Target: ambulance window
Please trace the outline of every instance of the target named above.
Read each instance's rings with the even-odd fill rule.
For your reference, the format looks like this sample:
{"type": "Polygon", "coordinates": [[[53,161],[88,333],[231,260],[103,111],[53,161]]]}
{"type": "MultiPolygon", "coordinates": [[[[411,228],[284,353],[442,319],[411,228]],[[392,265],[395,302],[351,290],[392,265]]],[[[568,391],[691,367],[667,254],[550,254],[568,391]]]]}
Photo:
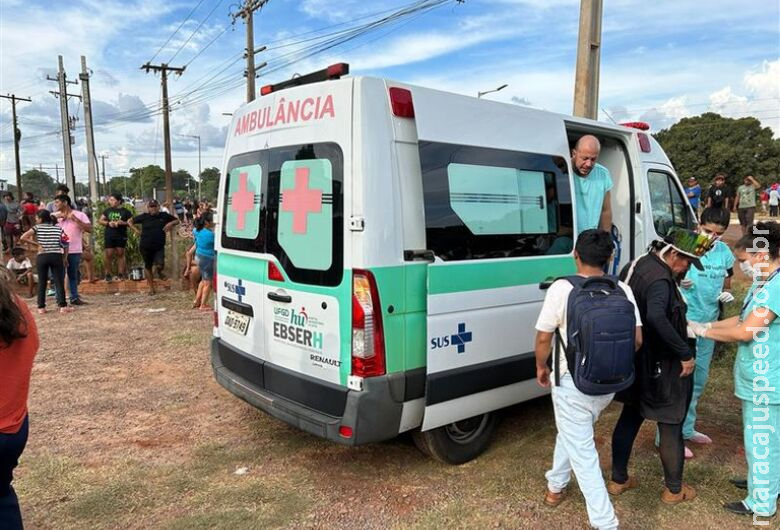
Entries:
{"type": "Polygon", "coordinates": [[[267,155],[260,151],[233,156],[228,163],[225,188],[226,192],[222,202],[222,244],[224,248],[254,252],[264,252],[265,243],[264,238],[265,230],[261,227],[264,223],[265,193],[264,171],[267,155]]]}
{"type": "Polygon", "coordinates": [[[229,237],[254,240],[260,232],[260,220],[262,189],[262,167],[258,164],[233,168],[229,173],[227,181],[227,211],[226,215],[225,232],[229,237]]]}
{"type": "Polygon", "coordinates": [[[561,254],[569,254],[573,248],[571,195],[566,163],[563,158],[532,153],[428,142],[419,142],[425,207],[427,246],[442,260],[465,260],[561,254]]]}
{"type": "Polygon", "coordinates": [[[548,207],[546,195],[545,174],[538,171],[525,171],[512,168],[494,167],[452,163],[447,169],[450,192],[450,204],[452,208],[472,233],[480,235],[545,233],[549,231],[548,207]]]}
{"type": "Polygon", "coordinates": [[[279,148],[269,151],[268,194],[268,243],[267,252],[274,255],[292,281],[303,283],[334,286],[340,284],[343,274],[343,159],[341,149],[335,143],[321,143],[279,148]]]}
{"type": "Polygon", "coordinates": [[[648,184],[650,195],[654,227],[658,235],[663,236],[673,227],[691,228],[695,225],[687,203],[677,186],[674,178],[671,174],[659,171],[652,170],[648,171],[648,184]]]}

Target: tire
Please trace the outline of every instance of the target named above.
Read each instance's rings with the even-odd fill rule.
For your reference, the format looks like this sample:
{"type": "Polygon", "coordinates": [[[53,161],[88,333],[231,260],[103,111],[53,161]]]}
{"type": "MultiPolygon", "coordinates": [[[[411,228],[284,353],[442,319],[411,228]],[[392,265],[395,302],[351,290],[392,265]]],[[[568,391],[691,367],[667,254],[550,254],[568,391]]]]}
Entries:
{"type": "Polygon", "coordinates": [[[483,453],[489,445],[498,420],[498,414],[492,412],[457,422],[427,431],[416,430],[413,434],[413,438],[418,448],[424,453],[441,462],[453,465],[458,465],[468,462],[483,453]]]}

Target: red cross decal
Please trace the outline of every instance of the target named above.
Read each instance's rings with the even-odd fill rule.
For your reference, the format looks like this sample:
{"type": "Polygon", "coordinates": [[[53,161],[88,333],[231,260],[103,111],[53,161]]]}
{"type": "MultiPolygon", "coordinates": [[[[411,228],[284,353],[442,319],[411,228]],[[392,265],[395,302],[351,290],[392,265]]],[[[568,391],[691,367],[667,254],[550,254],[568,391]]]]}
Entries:
{"type": "Polygon", "coordinates": [[[309,213],[320,213],[322,210],[322,190],[309,189],[309,168],[304,167],[300,167],[295,169],[295,184],[294,189],[283,191],[282,211],[293,213],[293,232],[297,234],[307,234],[307,221],[309,213]]]}
{"type": "Polygon", "coordinates": [[[254,210],[255,204],[255,193],[249,190],[247,186],[248,173],[242,171],[239,175],[239,188],[231,196],[231,209],[237,213],[236,226],[236,230],[244,230],[246,214],[254,210]]]}

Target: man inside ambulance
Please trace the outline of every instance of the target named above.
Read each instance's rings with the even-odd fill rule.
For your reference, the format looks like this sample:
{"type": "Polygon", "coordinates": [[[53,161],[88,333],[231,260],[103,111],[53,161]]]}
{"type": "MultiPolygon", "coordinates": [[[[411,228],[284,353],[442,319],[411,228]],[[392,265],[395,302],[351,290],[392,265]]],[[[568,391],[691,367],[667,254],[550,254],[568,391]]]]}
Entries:
{"type": "Polygon", "coordinates": [[[613,186],[612,180],[608,169],[597,162],[601,148],[599,140],[594,135],[584,135],[578,139],[571,153],[571,161],[575,176],[573,180],[576,199],[576,210],[577,230],[578,234],[590,229],[600,229],[611,233],[612,219],[610,192],[613,186]]]}

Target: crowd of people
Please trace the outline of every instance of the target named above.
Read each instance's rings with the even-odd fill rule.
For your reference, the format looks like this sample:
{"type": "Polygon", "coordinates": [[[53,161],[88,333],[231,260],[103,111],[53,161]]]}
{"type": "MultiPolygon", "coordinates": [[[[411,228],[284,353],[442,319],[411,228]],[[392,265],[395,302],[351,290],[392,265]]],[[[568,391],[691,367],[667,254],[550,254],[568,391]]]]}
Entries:
{"type": "MultiPolygon", "coordinates": [[[[5,192],[0,207],[0,229],[2,233],[3,263],[18,287],[32,299],[37,289],[39,313],[47,313],[46,298],[53,295],[61,313],[72,312],[74,307],[86,304],[79,292],[79,285],[84,277],[89,282],[96,282],[93,248],[95,242],[93,232],[94,224],[102,225],[103,269],[103,278],[106,282],[128,280],[127,248],[130,229],[139,236],[139,249],[149,293],[156,293],[155,279],[165,280],[165,254],[167,235],[177,224],[184,223],[185,236],[200,240],[199,251],[188,256],[183,276],[188,280],[195,278],[198,306],[208,307],[209,290],[198,285],[202,277],[209,279],[213,264],[209,262],[209,256],[213,257],[213,236],[210,241],[201,233],[204,229],[213,233],[213,217],[207,229],[197,221],[213,210],[207,201],[175,200],[170,208],[153,199],[146,202],[146,212],[134,215],[121,194],[110,194],[105,201],[107,205],[98,216],[94,216],[90,202],[80,198],[74,205],[66,185],[59,185],[52,200],[47,203],[38,200],[29,192],[25,192],[23,201],[17,202],[12,192],[5,192]],[[199,262],[203,263],[207,274],[202,274],[199,262]]],[[[134,200],[132,207],[142,205],[134,200]]]]}

